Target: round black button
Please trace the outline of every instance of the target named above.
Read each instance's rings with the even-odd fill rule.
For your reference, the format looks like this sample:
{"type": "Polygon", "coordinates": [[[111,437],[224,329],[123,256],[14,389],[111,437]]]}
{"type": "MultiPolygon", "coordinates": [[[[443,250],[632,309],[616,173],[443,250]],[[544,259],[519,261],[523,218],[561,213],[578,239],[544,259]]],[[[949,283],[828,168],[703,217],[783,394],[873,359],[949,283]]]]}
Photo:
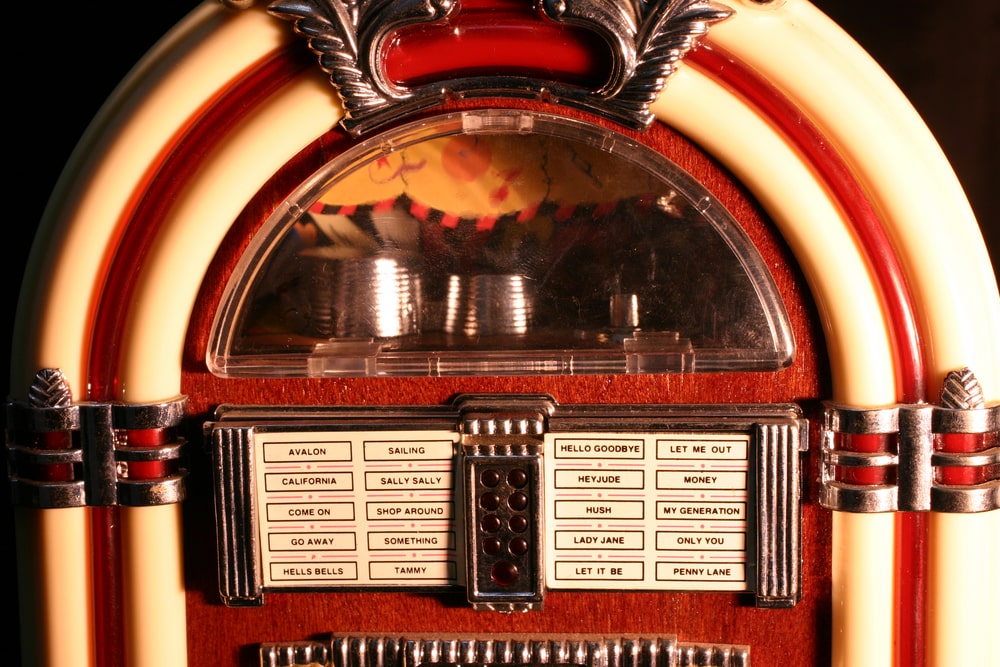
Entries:
{"type": "Polygon", "coordinates": [[[498,485],[501,480],[500,474],[497,470],[491,469],[481,471],[480,480],[483,485],[487,487],[494,487],[498,485]]]}
{"type": "Polygon", "coordinates": [[[485,515],[481,521],[481,526],[484,531],[490,533],[494,533],[500,530],[502,523],[500,518],[495,515],[485,515]]]}
{"type": "Polygon", "coordinates": [[[515,492],[508,497],[508,504],[510,508],[516,511],[522,511],[528,507],[528,498],[523,492],[515,492]]]}
{"type": "Polygon", "coordinates": [[[480,505],[485,509],[491,511],[496,510],[500,504],[500,497],[495,493],[490,492],[483,494],[480,499],[480,505]]]}
{"type": "Polygon", "coordinates": [[[501,543],[499,539],[495,538],[487,538],[482,542],[483,551],[488,555],[495,555],[499,553],[501,548],[501,543]]]}
{"type": "Polygon", "coordinates": [[[509,551],[514,555],[520,556],[525,554],[528,549],[528,542],[524,539],[520,537],[511,539],[509,546],[509,551]]]}
{"type": "Polygon", "coordinates": [[[494,564],[491,571],[491,575],[494,582],[502,586],[509,586],[515,584],[520,572],[515,564],[508,561],[501,561],[494,564]]]}
{"type": "Polygon", "coordinates": [[[509,521],[509,526],[512,531],[518,533],[523,532],[527,529],[528,521],[526,517],[519,515],[512,516],[509,521]]]}
{"type": "Polygon", "coordinates": [[[507,480],[510,485],[515,488],[522,488],[527,482],[527,473],[522,469],[512,469],[508,474],[507,480]]]}

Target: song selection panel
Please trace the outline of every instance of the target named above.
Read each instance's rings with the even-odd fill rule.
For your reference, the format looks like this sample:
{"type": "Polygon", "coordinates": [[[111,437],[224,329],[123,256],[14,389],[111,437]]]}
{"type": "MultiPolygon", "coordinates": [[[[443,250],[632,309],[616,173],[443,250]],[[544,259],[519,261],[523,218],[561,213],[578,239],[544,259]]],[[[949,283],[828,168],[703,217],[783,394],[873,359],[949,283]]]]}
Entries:
{"type": "Polygon", "coordinates": [[[259,526],[265,585],[273,587],[455,585],[459,583],[458,550],[453,464],[456,435],[452,432],[365,432],[283,433],[257,433],[255,450],[259,526]]]}
{"type": "MultiPolygon", "coordinates": [[[[748,534],[751,524],[748,493],[750,438],[746,433],[583,433],[546,435],[543,467],[545,476],[544,529],[546,584],[549,589],[747,590],[748,534]]],[[[256,433],[254,450],[259,533],[264,585],[272,588],[434,586],[462,585],[464,578],[461,502],[456,499],[456,433],[448,431],[334,432],[297,431],[256,433]]]]}
{"type": "Polygon", "coordinates": [[[550,435],[546,443],[547,495],[547,587],[554,589],[714,590],[747,591],[748,484],[750,437],[740,433],[627,434],[550,435]]]}

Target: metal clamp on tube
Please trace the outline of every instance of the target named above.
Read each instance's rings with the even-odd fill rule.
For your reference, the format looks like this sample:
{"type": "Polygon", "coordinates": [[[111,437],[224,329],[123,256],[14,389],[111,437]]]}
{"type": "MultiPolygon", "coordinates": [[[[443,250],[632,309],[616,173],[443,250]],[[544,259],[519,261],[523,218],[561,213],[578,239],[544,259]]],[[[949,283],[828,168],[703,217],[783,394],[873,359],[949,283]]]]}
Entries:
{"type": "Polygon", "coordinates": [[[45,509],[80,507],[86,505],[84,483],[78,472],[83,464],[83,451],[71,435],[80,429],[80,410],[73,405],[68,387],[60,371],[41,371],[30,389],[28,402],[8,401],[7,407],[8,427],[6,435],[10,466],[10,478],[13,502],[17,506],[45,509]]]}
{"type": "Polygon", "coordinates": [[[180,423],[185,413],[183,398],[154,405],[125,405],[102,403],[71,403],[69,385],[58,369],[44,369],[38,373],[30,390],[28,402],[9,401],[7,407],[9,427],[7,441],[11,464],[10,476],[15,505],[39,508],[160,505],[180,502],[183,498],[185,471],[178,466],[184,443],[171,432],[180,423]]]}
{"type": "Polygon", "coordinates": [[[933,510],[952,513],[983,512],[1000,508],[1000,404],[987,406],[978,380],[970,369],[949,372],[945,379],[942,394],[942,407],[933,413],[933,433],[940,434],[931,462],[935,472],[935,482],[931,489],[931,506],[933,510]]]}
{"type": "Polygon", "coordinates": [[[985,406],[975,376],[967,369],[948,373],[941,405],[902,405],[881,409],[856,409],[828,405],[822,429],[821,504],[830,509],[853,512],[933,511],[955,513],[974,513],[1000,509],[1000,405],[985,406]],[[856,442],[868,443],[866,447],[854,446],[856,442]]]}

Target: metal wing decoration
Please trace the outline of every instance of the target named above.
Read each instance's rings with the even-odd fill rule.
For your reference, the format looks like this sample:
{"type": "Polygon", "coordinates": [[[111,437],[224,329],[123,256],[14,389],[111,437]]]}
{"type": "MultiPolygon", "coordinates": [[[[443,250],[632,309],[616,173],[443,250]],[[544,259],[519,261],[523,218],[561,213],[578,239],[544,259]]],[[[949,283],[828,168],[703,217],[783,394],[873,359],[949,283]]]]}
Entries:
{"type": "Polygon", "coordinates": [[[372,26],[377,26],[384,12],[378,10],[387,5],[398,7],[396,17],[384,23],[394,25],[405,24],[404,17],[410,17],[410,22],[436,20],[446,15],[450,8],[447,0],[439,6],[430,2],[402,0],[397,2],[359,3],[353,0],[280,0],[269,5],[268,12],[294,23],[295,32],[306,38],[309,48],[318,55],[321,69],[328,74],[344,103],[348,118],[362,118],[381,109],[404,102],[412,97],[412,93],[395,91],[385,83],[363,40],[368,35],[369,46],[375,47],[371,42],[372,26]],[[422,5],[427,11],[417,11],[422,5]]]}
{"type": "Polygon", "coordinates": [[[388,80],[379,61],[385,44],[402,28],[441,21],[461,12],[459,0],[276,0],[267,7],[270,13],[293,23],[295,32],[304,37],[345,104],[344,128],[359,135],[388,121],[441,103],[450,96],[479,97],[502,95],[544,98],[591,111],[641,130],[654,120],[649,108],[681,60],[708,31],[710,25],[731,16],[733,10],[708,0],[662,0],[650,3],[627,0],[539,0],[536,9],[543,19],[588,30],[599,36],[608,49],[612,63],[607,81],[593,89],[525,76],[473,76],[449,79],[446,71],[441,80],[410,88],[388,80]]]}
{"type": "Polygon", "coordinates": [[[717,3],[694,0],[663,0],[654,4],[651,10],[647,12],[638,37],[638,61],[634,73],[628,80],[621,91],[609,102],[619,108],[624,115],[632,114],[648,125],[653,119],[647,108],[653,103],[680,62],[708,32],[711,25],[727,18],[732,14],[732,10],[717,3]]]}

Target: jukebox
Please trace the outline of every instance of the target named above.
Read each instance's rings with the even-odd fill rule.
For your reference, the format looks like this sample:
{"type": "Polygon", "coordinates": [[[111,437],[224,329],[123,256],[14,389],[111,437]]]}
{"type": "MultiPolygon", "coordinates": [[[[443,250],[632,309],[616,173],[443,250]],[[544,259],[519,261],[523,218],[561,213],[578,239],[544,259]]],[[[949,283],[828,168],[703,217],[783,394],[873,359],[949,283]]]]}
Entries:
{"type": "Polygon", "coordinates": [[[48,207],[20,295],[7,408],[7,457],[15,523],[24,665],[222,665],[376,667],[870,665],[985,665],[1000,660],[1000,296],[978,227],[953,172],[923,124],[882,71],[830,19],[804,0],[540,0],[204,2],[149,53],[101,112],[48,207]]]}

